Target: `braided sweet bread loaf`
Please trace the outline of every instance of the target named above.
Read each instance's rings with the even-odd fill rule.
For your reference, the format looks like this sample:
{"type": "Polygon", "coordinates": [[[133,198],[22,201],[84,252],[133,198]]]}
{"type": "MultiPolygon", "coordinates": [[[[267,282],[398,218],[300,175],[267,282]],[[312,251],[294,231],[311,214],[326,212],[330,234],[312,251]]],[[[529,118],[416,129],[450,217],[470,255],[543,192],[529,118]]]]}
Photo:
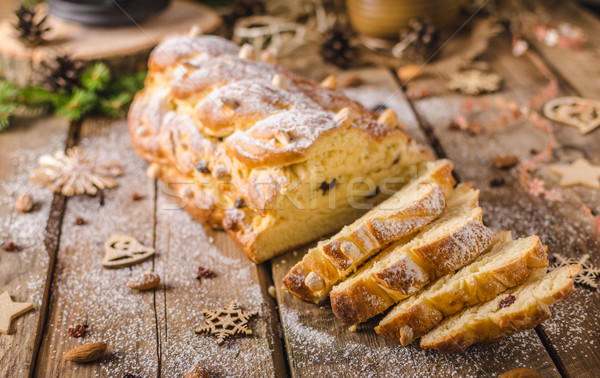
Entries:
{"type": "Polygon", "coordinates": [[[371,207],[396,191],[408,178],[417,164],[432,159],[431,154],[412,140],[403,130],[397,118],[389,111],[383,119],[331,87],[331,80],[324,88],[281,67],[258,61],[249,45],[242,48],[222,38],[211,36],[177,36],[164,41],[151,54],[145,88],[137,94],[129,112],[129,128],[134,147],[150,163],[149,174],[162,180],[174,189],[186,210],[195,218],[213,227],[226,229],[250,259],[258,262],[337,230],[356,219],[371,207]]]}

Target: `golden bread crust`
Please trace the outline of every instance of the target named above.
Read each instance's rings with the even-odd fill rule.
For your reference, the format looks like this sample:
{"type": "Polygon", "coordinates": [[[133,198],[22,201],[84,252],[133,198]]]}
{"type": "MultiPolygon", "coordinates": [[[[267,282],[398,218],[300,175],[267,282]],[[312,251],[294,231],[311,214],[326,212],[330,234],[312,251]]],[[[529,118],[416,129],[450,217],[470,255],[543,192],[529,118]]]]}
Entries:
{"type": "MultiPolygon", "coordinates": [[[[467,275],[462,275],[458,281],[449,280],[444,282],[444,286],[440,289],[434,284],[430,290],[426,289],[416,297],[401,303],[386,316],[375,329],[376,332],[389,340],[400,343],[405,346],[409,344],[415,339],[424,335],[437,325],[444,318],[452,315],[467,307],[490,300],[507,289],[519,285],[532,276],[543,274],[548,264],[546,251],[547,247],[543,245],[537,236],[531,236],[536,241],[527,248],[501,265],[486,269],[480,268],[476,271],[467,275]]],[[[500,241],[492,245],[500,248],[508,243],[500,241]]],[[[472,264],[477,264],[481,258],[485,258],[489,251],[472,264]]],[[[468,271],[472,265],[462,268],[468,271]]]]}
{"type": "Polygon", "coordinates": [[[457,353],[461,352],[474,343],[493,343],[522,330],[533,328],[551,316],[549,306],[570,296],[574,291],[574,284],[572,279],[581,269],[581,265],[571,265],[556,270],[529,284],[518,287],[498,296],[494,300],[464,311],[447,319],[436,328],[421,339],[420,345],[424,348],[435,349],[443,353],[457,353]],[[542,284],[548,283],[553,286],[542,295],[530,293],[538,283],[542,284]],[[503,307],[501,301],[511,295],[516,298],[513,304],[503,307]],[[448,328],[452,321],[456,325],[448,328]]]}
{"type": "Polygon", "coordinates": [[[426,172],[409,183],[401,190],[329,239],[321,242],[306,255],[283,279],[284,288],[304,301],[317,303],[326,298],[331,287],[357,268],[372,255],[391,242],[402,239],[419,230],[439,216],[445,207],[445,198],[450,193],[455,182],[452,176],[452,164],[445,159],[427,164],[426,172]],[[323,280],[323,287],[319,291],[310,290],[304,281],[312,271],[323,280]],[[406,192],[417,192],[412,198],[406,192]]]}
{"type": "MultiPolygon", "coordinates": [[[[407,178],[411,166],[432,159],[431,153],[417,144],[397,125],[389,125],[377,122],[377,115],[336,90],[324,88],[281,67],[238,56],[240,50],[237,45],[216,36],[175,36],[160,44],[151,54],[145,88],[136,95],[128,116],[130,135],[134,148],[146,161],[161,166],[159,177],[175,189],[189,214],[212,227],[224,227],[253,262],[258,262],[336,230],[363,214],[368,208],[351,207],[345,192],[353,179],[362,177],[376,187],[389,177],[407,178]],[[335,117],[344,108],[352,117],[343,121],[335,117]],[[307,226],[304,232],[288,232],[300,224],[307,226]],[[271,80],[278,74],[280,83],[271,80]],[[202,208],[193,208],[199,202],[202,208]]],[[[364,195],[358,202],[365,205],[381,202],[388,194],[382,193],[374,196],[364,195]]]]}
{"type": "MultiPolygon", "coordinates": [[[[398,301],[414,294],[432,280],[447,273],[443,268],[448,265],[442,258],[437,266],[423,260],[413,252],[414,247],[425,248],[429,245],[439,247],[437,251],[447,259],[453,259],[464,265],[477,257],[491,243],[493,233],[482,225],[476,214],[465,218],[469,221],[459,222],[449,229],[443,228],[444,232],[436,232],[436,227],[442,227],[448,219],[448,213],[455,213],[457,208],[447,208],[441,217],[429,225],[407,244],[403,245],[396,244],[387,248],[366,267],[332,289],[330,296],[333,313],[344,323],[351,325],[363,322],[382,312],[398,301]],[[427,233],[426,229],[433,229],[432,233],[427,233]]],[[[431,246],[430,251],[434,253],[435,249],[431,246]]],[[[466,213],[471,210],[467,207],[466,213]]]]}

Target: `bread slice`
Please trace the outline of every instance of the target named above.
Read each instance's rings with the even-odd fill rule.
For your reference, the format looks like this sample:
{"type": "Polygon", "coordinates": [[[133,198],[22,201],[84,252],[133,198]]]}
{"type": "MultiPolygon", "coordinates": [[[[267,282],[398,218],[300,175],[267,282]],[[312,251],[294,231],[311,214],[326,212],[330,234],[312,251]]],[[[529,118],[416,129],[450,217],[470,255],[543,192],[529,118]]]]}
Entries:
{"type": "Polygon", "coordinates": [[[420,344],[423,348],[435,349],[443,353],[454,353],[461,352],[474,343],[492,343],[522,330],[534,327],[551,316],[549,305],[569,297],[574,291],[573,277],[578,274],[581,269],[581,265],[570,265],[555,270],[530,282],[501,294],[491,301],[467,309],[462,312],[447,319],[429,333],[422,337],[420,344]]]}
{"type": "Polygon", "coordinates": [[[451,192],[455,182],[452,176],[452,163],[447,160],[439,160],[423,164],[419,175],[396,193],[350,225],[345,227],[333,237],[320,243],[309,251],[300,262],[293,267],[283,280],[283,287],[302,300],[317,303],[326,298],[332,286],[357,268],[365,261],[387,244],[401,239],[422,228],[441,214],[446,205],[446,197],[451,192]]]}
{"type": "Polygon", "coordinates": [[[481,223],[481,208],[477,206],[478,192],[469,184],[460,184],[447,199],[449,205],[441,216],[426,227],[407,244],[397,243],[389,247],[371,261],[363,268],[343,282],[333,288],[330,295],[332,309],[335,315],[344,323],[352,325],[365,321],[382,312],[395,303],[417,292],[433,279],[455,270],[470,262],[489,246],[494,234],[481,223]]]}
{"type": "Polygon", "coordinates": [[[548,265],[546,246],[542,244],[538,236],[531,236],[513,241],[510,231],[500,231],[495,234],[494,240],[488,250],[474,261],[453,275],[444,276],[420,293],[401,302],[385,317],[375,329],[377,333],[392,341],[407,345],[417,338],[427,333],[446,317],[450,316],[467,307],[490,300],[507,289],[519,285],[531,277],[538,277],[544,274],[548,265]]]}

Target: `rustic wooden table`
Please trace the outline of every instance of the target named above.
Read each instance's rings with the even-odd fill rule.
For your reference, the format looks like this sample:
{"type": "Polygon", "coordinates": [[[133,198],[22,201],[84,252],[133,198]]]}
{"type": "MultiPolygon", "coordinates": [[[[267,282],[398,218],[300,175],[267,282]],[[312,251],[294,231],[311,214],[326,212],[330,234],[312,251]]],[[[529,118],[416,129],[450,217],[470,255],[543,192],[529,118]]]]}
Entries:
{"type": "MultiPolygon", "coordinates": [[[[97,376],[120,377],[128,373],[143,377],[181,376],[197,362],[205,365],[217,376],[493,376],[518,367],[534,368],[544,377],[565,376],[581,378],[600,376],[600,297],[597,291],[578,286],[571,300],[553,306],[553,317],[540,326],[490,346],[475,346],[459,356],[422,351],[418,346],[401,347],[387,342],[372,331],[372,321],[352,333],[335,319],[330,309],[300,302],[279,289],[282,276],[303,256],[304,248],[259,265],[250,263],[224,233],[207,230],[180,210],[166,186],[145,177],[146,163],[131,150],[125,120],[88,119],[71,124],[57,117],[22,120],[0,135],[0,240],[13,241],[22,248],[17,252],[0,251],[0,293],[7,289],[16,301],[33,300],[36,309],[14,321],[11,335],[0,334],[0,377],[88,377],[97,376]],[[102,158],[119,159],[125,170],[118,187],[95,197],[83,196],[67,198],[27,184],[39,155],[78,144],[102,158]],[[250,322],[253,336],[234,339],[219,347],[213,338],[194,334],[193,329],[202,323],[201,309],[223,306],[235,299],[248,310],[257,310],[260,315],[250,322]],[[113,232],[129,234],[156,248],[158,254],[151,260],[127,269],[109,270],[102,268],[103,242],[113,232]],[[98,363],[78,365],[62,360],[62,353],[87,341],[106,341],[111,353],[98,363]],[[149,292],[131,292],[124,283],[146,269],[158,272],[164,281],[160,288],[149,292]],[[37,201],[36,211],[26,214],[14,212],[14,200],[22,193],[31,192],[37,201]],[[68,337],[67,328],[86,319],[91,327],[84,340],[68,337]],[[197,281],[194,273],[200,264],[218,272],[214,279],[197,281]],[[270,284],[277,288],[276,299],[267,294],[270,284]],[[144,196],[139,202],[130,200],[134,191],[144,196]],[[75,225],[75,217],[85,218],[86,225],[75,225]]],[[[438,156],[453,159],[459,180],[473,181],[480,190],[486,224],[495,229],[510,228],[518,237],[537,233],[553,252],[574,256],[589,252],[592,262],[600,266],[600,237],[593,229],[592,222],[571,206],[531,196],[518,185],[515,170],[499,171],[491,166],[491,157],[502,152],[528,159],[532,150],[543,151],[546,136],[517,122],[500,132],[472,135],[447,128],[464,97],[446,91],[422,100],[409,100],[389,69],[371,68],[356,71],[365,84],[345,91],[369,107],[384,103],[396,111],[417,139],[430,146],[438,156]],[[493,189],[488,182],[500,174],[507,184],[493,189]]],[[[523,104],[548,81],[540,64],[559,80],[559,95],[577,95],[600,99],[600,20],[566,1],[553,10],[558,19],[581,26],[589,38],[585,49],[569,51],[549,48],[533,41],[533,52],[525,57],[513,57],[507,33],[496,38],[482,59],[505,79],[501,95],[523,104]]],[[[598,165],[600,161],[600,129],[584,137],[573,128],[552,123],[559,145],[555,152],[560,158],[583,156],[598,165]]],[[[600,192],[576,186],[565,193],[596,211],[600,211],[600,192]]],[[[310,64],[297,70],[321,80],[325,73],[310,64]]],[[[555,176],[541,172],[549,183],[558,181],[555,176]]],[[[444,87],[439,79],[429,79],[432,86],[444,87]]],[[[486,116],[501,117],[492,107],[486,116]]]]}

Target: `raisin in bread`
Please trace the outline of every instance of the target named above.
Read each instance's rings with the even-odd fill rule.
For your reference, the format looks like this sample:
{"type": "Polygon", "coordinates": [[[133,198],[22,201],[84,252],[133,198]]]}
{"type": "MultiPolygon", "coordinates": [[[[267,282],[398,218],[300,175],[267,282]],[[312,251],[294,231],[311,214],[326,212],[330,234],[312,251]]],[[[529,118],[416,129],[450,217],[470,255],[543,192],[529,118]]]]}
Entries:
{"type": "Polygon", "coordinates": [[[545,275],[499,295],[491,301],[469,308],[460,313],[445,320],[430,332],[421,338],[420,344],[422,348],[435,349],[443,353],[454,353],[461,352],[474,343],[492,343],[522,330],[533,328],[551,316],[549,306],[570,296],[574,291],[574,283],[572,279],[581,269],[581,265],[570,265],[555,270],[545,275]]]}
{"type": "Polygon", "coordinates": [[[446,199],[455,183],[452,174],[452,164],[445,159],[424,164],[417,177],[392,196],[329,239],[319,242],[317,246],[309,250],[302,260],[292,268],[283,280],[284,288],[301,299],[309,302],[318,303],[327,297],[332,286],[354,271],[365,261],[379,251],[382,247],[406,237],[422,228],[439,216],[446,206],[446,199]]]}
{"type": "Polygon", "coordinates": [[[380,120],[376,114],[348,98],[329,84],[323,86],[303,78],[281,67],[258,61],[249,45],[242,49],[231,42],[215,36],[177,36],[166,40],[154,49],[149,60],[149,70],[144,89],[136,95],[128,116],[130,134],[135,150],[150,163],[149,174],[160,179],[172,188],[186,210],[195,218],[213,227],[226,229],[250,259],[259,262],[339,229],[355,220],[375,204],[392,194],[406,182],[418,163],[431,160],[433,156],[404,132],[396,117],[388,115],[380,120]]]}
{"type": "Polygon", "coordinates": [[[385,310],[395,303],[415,293],[436,278],[449,273],[469,263],[488,247],[492,241],[494,233],[481,223],[481,209],[478,205],[478,191],[472,189],[471,184],[459,184],[448,198],[447,207],[439,218],[425,227],[408,243],[395,243],[373,259],[357,272],[333,288],[330,294],[332,310],[341,321],[349,325],[353,325],[363,322],[385,310]]]}
{"type": "Polygon", "coordinates": [[[445,318],[473,305],[490,300],[507,289],[517,286],[532,277],[544,275],[548,264],[546,248],[537,236],[513,240],[509,231],[498,231],[491,246],[473,262],[452,275],[446,275],[418,294],[399,303],[383,319],[375,330],[379,334],[392,341],[407,345],[417,338],[427,333],[445,318]]]}

